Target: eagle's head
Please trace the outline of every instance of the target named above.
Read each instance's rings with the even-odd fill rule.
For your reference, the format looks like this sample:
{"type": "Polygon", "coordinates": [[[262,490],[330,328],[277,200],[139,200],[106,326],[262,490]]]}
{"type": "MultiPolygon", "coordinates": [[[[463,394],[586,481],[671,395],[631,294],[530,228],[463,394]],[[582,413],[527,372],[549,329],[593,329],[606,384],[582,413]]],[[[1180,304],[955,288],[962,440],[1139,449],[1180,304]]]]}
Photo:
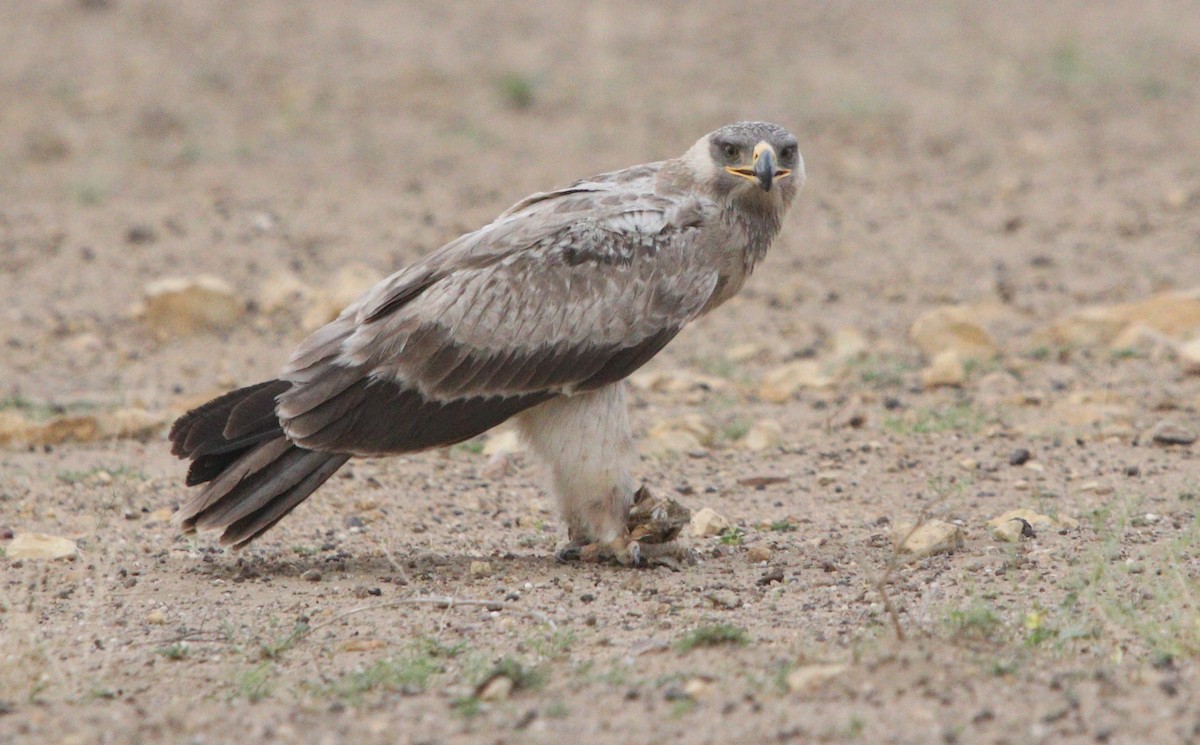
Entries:
{"type": "Polygon", "coordinates": [[[722,127],[700,139],[687,153],[685,160],[691,167],[698,183],[707,185],[718,197],[749,206],[772,207],[781,212],[787,208],[805,181],[804,165],[795,136],[782,127],[768,122],[741,122],[722,127]]]}

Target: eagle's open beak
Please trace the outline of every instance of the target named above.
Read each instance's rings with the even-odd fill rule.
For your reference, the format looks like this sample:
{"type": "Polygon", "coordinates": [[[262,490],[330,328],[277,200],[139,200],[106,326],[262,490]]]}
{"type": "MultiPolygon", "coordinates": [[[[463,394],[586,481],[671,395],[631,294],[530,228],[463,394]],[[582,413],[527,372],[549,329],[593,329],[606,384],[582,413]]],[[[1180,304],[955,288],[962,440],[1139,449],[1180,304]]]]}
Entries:
{"type": "Polygon", "coordinates": [[[741,168],[725,167],[728,172],[756,182],[765,191],[770,191],[775,180],[791,175],[791,170],[777,167],[777,157],[774,149],[768,142],[762,141],[754,147],[752,166],[748,168],[741,168]]]}

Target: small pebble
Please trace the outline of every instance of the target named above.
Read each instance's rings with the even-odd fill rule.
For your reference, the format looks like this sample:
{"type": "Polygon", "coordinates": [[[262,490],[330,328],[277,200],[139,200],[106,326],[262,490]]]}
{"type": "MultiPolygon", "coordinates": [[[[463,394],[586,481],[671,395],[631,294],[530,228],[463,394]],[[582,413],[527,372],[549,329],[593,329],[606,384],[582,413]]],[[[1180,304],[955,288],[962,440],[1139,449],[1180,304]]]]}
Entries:
{"type": "Polygon", "coordinates": [[[754,563],[767,561],[772,557],[772,552],[769,547],[762,545],[753,545],[747,551],[747,556],[748,560],[754,563]]]}
{"type": "Polygon", "coordinates": [[[1032,457],[1031,452],[1025,448],[1017,448],[1010,454],[1008,462],[1012,466],[1021,466],[1026,464],[1032,457]]]}
{"type": "Polygon", "coordinates": [[[1151,440],[1156,444],[1163,445],[1191,445],[1198,439],[1195,432],[1178,425],[1170,423],[1162,423],[1152,430],[1151,440]]]}

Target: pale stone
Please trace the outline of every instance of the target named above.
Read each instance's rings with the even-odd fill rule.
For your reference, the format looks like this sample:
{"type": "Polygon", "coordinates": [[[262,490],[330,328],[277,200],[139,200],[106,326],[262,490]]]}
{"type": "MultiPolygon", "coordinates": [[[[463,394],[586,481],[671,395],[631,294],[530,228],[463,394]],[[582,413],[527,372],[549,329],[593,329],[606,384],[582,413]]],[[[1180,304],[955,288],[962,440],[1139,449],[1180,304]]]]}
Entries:
{"type": "Polygon", "coordinates": [[[314,289],[305,283],[297,276],[289,272],[280,272],[271,275],[261,284],[258,293],[259,306],[263,312],[270,313],[280,310],[298,310],[306,307],[312,300],[315,293],[314,289]]]}
{"type": "Polygon", "coordinates": [[[758,544],[750,547],[747,551],[747,559],[753,563],[758,563],[771,560],[772,552],[768,546],[758,544]]]}
{"type": "Polygon", "coordinates": [[[6,548],[6,556],[11,560],[50,560],[68,558],[72,559],[77,555],[78,549],[75,542],[64,537],[37,533],[20,533],[15,535],[6,548]]]}
{"type": "Polygon", "coordinates": [[[998,349],[992,337],[979,323],[976,313],[964,306],[945,306],[928,312],[917,318],[910,330],[910,337],[928,357],[933,358],[944,352],[955,351],[962,361],[979,361],[991,359],[996,356],[998,349]]]}
{"type": "Polygon", "coordinates": [[[648,454],[661,456],[676,453],[703,450],[712,445],[715,432],[700,415],[693,414],[661,421],[650,428],[643,448],[648,454]]]}
{"type": "Polygon", "coordinates": [[[1098,346],[1112,344],[1128,327],[1141,325],[1173,339],[1181,338],[1200,328],[1200,287],[1191,290],[1160,293],[1139,301],[1106,306],[1096,306],[1085,308],[1068,315],[1040,333],[1040,337],[1055,343],[1074,346],[1098,346]]]}
{"type": "Polygon", "coordinates": [[[724,354],[725,358],[731,362],[738,363],[746,362],[766,354],[769,350],[765,345],[758,343],[740,343],[732,346],[727,349],[724,354]]]}
{"type": "Polygon", "coordinates": [[[944,521],[935,519],[923,523],[914,529],[912,523],[897,523],[893,530],[893,538],[899,552],[921,557],[951,552],[961,547],[964,541],[964,533],[961,527],[944,521]]]}
{"type": "Polygon", "coordinates": [[[1195,338],[1179,344],[1176,348],[1177,357],[1182,365],[1185,372],[1192,375],[1200,375],[1200,338],[1195,338]]]}
{"type": "Polygon", "coordinates": [[[745,450],[754,451],[760,451],[775,447],[783,442],[783,429],[781,424],[774,420],[758,420],[738,442],[738,447],[745,450]]]}
{"type": "Polygon", "coordinates": [[[693,699],[702,699],[710,697],[714,692],[715,688],[711,680],[701,677],[696,677],[687,681],[684,687],[684,693],[689,697],[693,699]]]}
{"type": "Polygon", "coordinates": [[[145,620],[146,623],[152,625],[162,625],[166,623],[165,615],[161,609],[153,609],[147,616],[145,620]]]}
{"type": "Polygon", "coordinates": [[[834,333],[832,341],[832,355],[837,361],[845,362],[863,357],[868,352],[869,344],[866,338],[858,329],[851,327],[841,327],[834,333]]]}
{"type": "Polygon", "coordinates": [[[492,565],[486,561],[471,561],[469,568],[469,571],[472,577],[480,578],[490,576],[492,573],[492,565]]]}
{"type": "Polygon", "coordinates": [[[705,507],[693,513],[690,525],[693,536],[702,537],[718,535],[732,527],[730,521],[725,517],[709,507],[705,507]]]}
{"type": "Polygon", "coordinates": [[[811,693],[819,689],[829,681],[839,676],[845,672],[847,666],[843,664],[807,664],[791,670],[786,677],[786,682],[789,692],[801,694],[811,693]]]}
{"type": "Polygon", "coordinates": [[[1056,518],[1025,508],[1019,508],[1007,512],[988,521],[987,525],[993,536],[999,540],[1010,542],[1019,541],[1023,528],[1022,519],[1036,532],[1047,530],[1070,529],[1078,528],[1078,521],[1062,514],[1056,518]]]}
{"type": "Polygon", "coordinates": [[[480,686],[477,693],[477,698],[482,701],[503,701],[509,698],[515,686],[513,680],[503,675],[495,675],[480,686]]]}
{"type": "Polygon", "coordinates": [[[28,420],[23,416],[15,412],[9,411],[0,411],[0,445],[30,442],[31,434],[38,429],[38,425],[28,420]]]}
{"type": "Polygon", "coordinates": [[[824,373],[820,365],[812,360],[803,360],[786,364],[767,372],[762,381],[758,395],[762,400],[774,403],[783,403],[788,401],[798,392],[803,389],[826,389],[832,387],[835,382],[834,378],[824,373]]]}
{"type": "Polygon", "coordinates": [[[140,408],[126,408],[104,413],[97,417],[98,433],[101,438],[148,440],[157,435],[168,422],[168,417],[161,414],[154,414],[140,408]]]}
{"type": "Polygon", "coordinates": [[[965,366],[959,352],[951,349],[937,353],[934,357],[930,365],[919,372],[923,388],[952,387],[959,387],[965,382],[966,374],[965,366]]]}
{"type": "Polygon", "coordinates": [[[697,392],[721,391],[729,387],[728,381],[714,376],[705,375],[686,370],[651,370],[637,372],[629,378],[630,383],[637,389],[669,394],[683,394],[697,392]]]}
{"type": "Polygon", "coordinates": [[[80,355],[94,353],[102,351],[104,347],[102,340],[96,334],[88,332],[83,332],[70,337],[62,342],[64,347],[70,352],[75,355],[80,355]]]}
{"type": "Polygon", "coordinates": [[[162,338],[191,334],[202,331],[223,330],[231,327],[245,314],[245,303],[237,297],[232,287],[222,279],[207,274],[194,277],[180,277],[160,279],[145,285],[143,305],[143,320],[155,335],[162,338]]]}

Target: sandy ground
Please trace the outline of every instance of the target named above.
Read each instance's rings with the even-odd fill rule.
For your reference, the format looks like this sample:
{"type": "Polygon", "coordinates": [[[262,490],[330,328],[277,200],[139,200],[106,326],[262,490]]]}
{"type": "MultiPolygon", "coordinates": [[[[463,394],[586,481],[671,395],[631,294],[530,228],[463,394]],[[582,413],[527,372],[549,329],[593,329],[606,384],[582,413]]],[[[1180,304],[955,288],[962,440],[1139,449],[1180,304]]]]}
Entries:
{"type": "Polygon", "coordinates": [[[810,180],[767,262],[740,297],[690,329],[646,368],[682,384],[633,389],[638,435],[673,417],[699,416],[705,441],[681,453],[645,457],[641,474],[657,491],[728,516],[736,528],[720,537],[686,537],[701,561],[683,572],[554,564],[560,532],[535,464],[516,454],[502,476],[477,443],[413,457],[355,462],[253,548],[233,556],[208,537],[180,537],[164,518],[187,494],[162,436],[0,449],[0,536],[40,531],[76,541],[75,561],[0,558],[0,742],[576,742],[1155,743],[1200,741],[1200,530],[1195,446],[1156,444],[1146,431],[1166,423],[1194,429],[1200,388],[1165,340],[1148,333],[1121,347],[1048,344],[1043,330],[1069,312],[1200,286],[1200,11],[1196,2],[916,3],[498,4],[45,0],[0,6],[0,411],[33,419],[136,407],[162,417],[219,390],[272,376],[304,334],[305,310],[271,309],[263,290],[285,274],[324,290],[347,262],[379,277],[493,216],[523,195],[596,172],[677,154],[716,125],[749,117],[779,121],[798,133],[810,180]],[[131,309],[154,279],[201,274],[223,277],[248,309],[227,331],[156,336],[131,309]],[[928,360],[907,335],[921,314],[954,303],[969,307],[998,342],[999,357],[968,366],[962,386],[926,388],[919,377],[928,360]],[[898,523],[937,519],[963,527],[963,546],[913,560],[893,548],[898,523]],[[830,380],[775,403],[760,393],[765,376],[796,360],[815,362],[830,380]],[[995,540],[986,521],[1017,507],[1068,519],[1016,544],[995,540]],[[776,421],[783,437],[760,451],[746,448],[746,432],[776,421]],[[866,338],[865,356],[836,358],[846,328],[866,338]]]}

